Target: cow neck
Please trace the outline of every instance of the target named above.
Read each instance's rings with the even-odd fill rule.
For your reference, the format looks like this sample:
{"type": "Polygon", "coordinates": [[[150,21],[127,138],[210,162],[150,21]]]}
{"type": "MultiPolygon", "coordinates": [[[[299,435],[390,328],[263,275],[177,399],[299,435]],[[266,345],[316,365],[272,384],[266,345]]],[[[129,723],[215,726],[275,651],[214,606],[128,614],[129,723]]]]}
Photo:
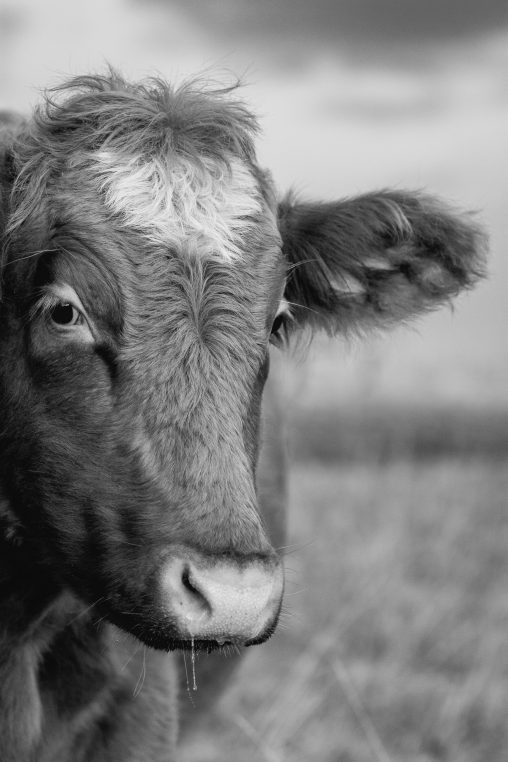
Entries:
{"type": "Polygon", "coordinates": [[[47,643],[51,638],[50,634],[64,625],[66,609],[72,611],[76,608],[76,600],[62,589],[54,579],[49,571],[39,564],[34,563],[34,554],[32,548],[23,540],[21,528],[14,524],[8,501],[0,494],[0,654],[14,647],[30,643],[38,649],[44,650],[47,643]]]}

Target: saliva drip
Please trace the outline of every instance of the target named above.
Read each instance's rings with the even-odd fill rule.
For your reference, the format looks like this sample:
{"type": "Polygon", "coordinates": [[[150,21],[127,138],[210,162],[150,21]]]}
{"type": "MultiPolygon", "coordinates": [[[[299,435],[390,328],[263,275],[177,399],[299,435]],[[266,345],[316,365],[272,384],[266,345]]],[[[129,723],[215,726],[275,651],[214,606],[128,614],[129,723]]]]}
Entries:
{"type": "Polygon", "coordinates": [[[197,691],[196,675],[195,664],[196,658],[195,660],[195,656],[194,635],[191,638],[191,654],[192,676],[192,687],[193,691],[197,691]]]}

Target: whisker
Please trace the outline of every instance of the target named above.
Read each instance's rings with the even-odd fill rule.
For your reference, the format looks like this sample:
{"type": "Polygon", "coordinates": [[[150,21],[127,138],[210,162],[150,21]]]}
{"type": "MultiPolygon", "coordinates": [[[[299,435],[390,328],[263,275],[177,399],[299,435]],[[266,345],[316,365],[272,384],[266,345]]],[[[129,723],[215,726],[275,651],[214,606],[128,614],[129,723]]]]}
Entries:
{"type": "Polygon", "coordinates": [[[318,315],[320,314],[319,311],[311,308],[309,306],[294,302],[289,301],[287,302],[289,306],[296,307],[300,309],[303,309],[318,315]]]}
{"type": "Polygon", "coordinates": [[[305,549],[313,545],[318,541],[314,538],[307,541],[298,543],[294,543],[283,546],[276,548],[277,551],[281,553],[282,557],[284,558],[288,555],[292,554],[305,549]]]}
{"type": "Polygon", "coordinates": [[[95,601],[84,609],[82,610],[67,623],[67,626],[71,626],[73,623],[86,614],[92,609],[99,603],[104,600],[105,600],[105,596],[101,596],[95,601]]]}
{"type": "Polygon", "coordinates": [[[136,646],[133,651],[129,657],[120,669],[121,673],[125,670],[128,665],[137,654],[142,646],[142,642],[139,642],[136,646]]]}
{"type": "Polygon", "coordinates": [[[287,270],[288,273],[291,273],[298,268],[306,264],[310,264],[315,263],[320,261],[317,257],[311,258],[297,261],[299,262],[294,262],[288,265],[287,270]]]}
{"type": "Polygon", "coordinates": [[[133,693],[133,697],[136,698],[139,696],[143,687],[146,675],[146,646],[143,645],[143,658],[141,670],[140,674],[133,693]]]}
{"type": "Polygon", "coordinates": [[[284,595],[285,598],[291,597],[297,595],[301,595],[301,594],[309,589],[308,587],[304,587],[292,592],[286,592],[284,595]]]}

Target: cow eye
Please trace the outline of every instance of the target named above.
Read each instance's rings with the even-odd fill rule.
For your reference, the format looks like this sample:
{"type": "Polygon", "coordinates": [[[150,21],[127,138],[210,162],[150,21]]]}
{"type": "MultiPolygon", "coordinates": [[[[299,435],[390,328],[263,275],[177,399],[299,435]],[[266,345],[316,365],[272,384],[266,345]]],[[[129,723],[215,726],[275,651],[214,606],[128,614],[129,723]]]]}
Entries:
{"type": "Polygon", "coordinates": [[[271,332],[272,336],[274,336],[278,334],[283,325],[284,321],[284,315],[281,313],[276,316],[274,320],[272,325],[271,332]]]}
{"type": "Polygon", "coordinates": [[[54,305],[49,312],[50,318],[55,325],[69,327],[81,324],[83,320],[83,316],[75,306],[68,302],[61,302],[54,305]]]}

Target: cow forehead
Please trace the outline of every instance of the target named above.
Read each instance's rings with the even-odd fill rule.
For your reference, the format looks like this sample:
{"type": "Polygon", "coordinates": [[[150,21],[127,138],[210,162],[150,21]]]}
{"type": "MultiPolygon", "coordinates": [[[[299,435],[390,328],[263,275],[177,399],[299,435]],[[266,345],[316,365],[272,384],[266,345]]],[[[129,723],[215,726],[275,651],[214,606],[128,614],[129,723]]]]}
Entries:
{"type": "Polygon", "coordinates": [[[147,157],[140,154],[127,156],[113,150],[102,149],[89,156],[88,171],[109,212],[119,219],[123,226],[136,230],[152,245],[162,246],[182,254],[189,253],[227,262],[233,262],[241,257],[247,242],[266,220],[266,209],[258,183],[247,163],[236,157],[231,157],[227,162],[206,156],[191,158],[174,154],[168,157],[147,157]]]}
{"type": "Polygon", "coordinates": [[[214,90],[195,80],[175,88],[156,78],[143,83],[128,83],[114,73],[107,77],[96,76],[79,78],[64,85],[54,98],[48,98],[27,128],[18,137],[16,151],[20,172],[13,193],[15,210],[9,220],[9,235],[14,241],[29,220],[58,220],[58,233],[63,225],[82,230],[89,219],[94,230],[112,222],[110,238],[124,232],[145,238],[139,255],[156,248],[178,256],[187,254],[228,263],[255,259],[262,251],[280,252],[275,200],[269,179],[257,166],[253,142],[257,129],[256,119],[240,101],[236,101],[230,89],[214,90]]]}

